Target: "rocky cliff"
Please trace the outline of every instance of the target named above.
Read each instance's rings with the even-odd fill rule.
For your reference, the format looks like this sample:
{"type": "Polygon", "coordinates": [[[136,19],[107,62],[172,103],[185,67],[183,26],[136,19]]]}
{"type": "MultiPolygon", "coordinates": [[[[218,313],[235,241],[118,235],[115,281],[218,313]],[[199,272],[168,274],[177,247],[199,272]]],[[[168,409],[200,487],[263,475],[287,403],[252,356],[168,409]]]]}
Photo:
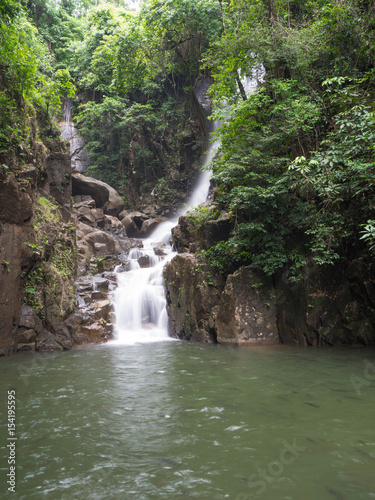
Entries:
{"type": "Polygon", "coordinates": [[[71,209],[71,171],[70,156],[66,152],[65,143],[56,138],[40,142],[34,141],[33,150],[28,152],[30,163],[11,172],[3,166],[0,172],[0,260],[1,264],[0,285],[0,354],[7,354],[15,350],[42,350],[71,348],[72,343],[72,334],[68,320],[74,309],[75,297],[73,282],[74,282],[76,257],[75,242],[75,224],[71,209]]]}
{"type": "Polygon", "coordinates": [[[361,258],[333,266],[316,266],[311,259],[301,271],[300,281],[295,281],[286,267],[272,278],[255,272],[248,267],[242,267],[225,278],[214,274],[200,256],[198,250],[207,248],[223,239],[230,229],[227,214],[223,213],[217,219],[203,222],[197,229],[188,217],[181,217],[178,225],[173,231],[174,242],[180,253],[165,267],[165,280],[171,329],[175,337],[205,342],[241,345],[276,342],[301,345],[375,345],[375,280],[372,265],[361,258]]]}

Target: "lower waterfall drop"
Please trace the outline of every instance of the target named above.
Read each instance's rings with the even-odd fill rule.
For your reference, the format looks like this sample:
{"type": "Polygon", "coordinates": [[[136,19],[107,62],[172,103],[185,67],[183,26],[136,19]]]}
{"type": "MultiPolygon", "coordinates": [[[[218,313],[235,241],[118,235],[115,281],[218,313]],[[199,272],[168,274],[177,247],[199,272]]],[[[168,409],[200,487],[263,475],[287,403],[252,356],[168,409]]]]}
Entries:
{"type": "MultiPolygon", "coordinates": [[[[164,265],[174,257],[175,253],[170,246],[171,230],[178,222],[178,218],[192,208],[206,201],[209,193],[211,172],[203,169],[198,178],[197,183],[185,207],[175,217],[160,224],[149,238],[142,240],[143,248],[133,248],[129,254],[129,271],[117,273],[118,285],[114,295],[114,306],[116,321],[116,342],[122,344],[148,343],[158,341],[168,341],[175,340],[168,335],[168,319],[164,286],[163,273],[164,265]],[[154,248],[160,249],[161,242],[166,245],[163,249],[164,256],[156,255],[154,248]],[[141,267],[138,261],[142,256],[148,267],[141,267]]],[[[205,164],[211,161],[217,150],[220,142],[216,141],[210,144],[205,160],[205,164]]],[[[218,127],[220,123],[215,123],[213,130],[218,127]]]]}

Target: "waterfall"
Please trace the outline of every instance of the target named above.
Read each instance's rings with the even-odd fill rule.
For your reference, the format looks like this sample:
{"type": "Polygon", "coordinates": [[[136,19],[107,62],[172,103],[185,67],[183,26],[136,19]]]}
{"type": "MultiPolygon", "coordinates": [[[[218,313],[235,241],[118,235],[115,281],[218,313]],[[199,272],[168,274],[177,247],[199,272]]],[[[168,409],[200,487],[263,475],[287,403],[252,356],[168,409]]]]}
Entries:
{"type": "MultiPolygon", "coordinates": [[[[211,172],[203,169],[199,174],[196,184],[186,205],[173,219],[161,223],[149,237],[142,240],[143,248],[133,248],[129,254],[129,271],[117,274],[118,285],[114,295],[114,305],[116,320],[116,332],[117,342],[123,344],[132,344],[140,342],[147,342],[173,340],[168,334],[168,322],[163,275],[164,266],[174,257],[175,253],[169,243],[171,239],[171,229],[178,224],[178,218],[192,208],[206,201],[209,193],[211,172]],[[156,255],[162,253],[165,255],[156,255]]],[[[214,141],[209,147],[204,163],[206,164],[213,158],[219,145],[218,141],[214,141]]],[[[220,124],[214,123],[214,131],[220,124]]]]}
{"type": "MultiPolygon", "coordinates": [[[[129,255],[129,271],[117,274],[118,285],[114,295],[114,305],[116,320],[116,332],[117,342],[123,344],[132,344],[140,342],[148,342],[172,340],[168,334],[168,321],[164,288],[163,275],[164,266],[173,258],[175,254],[169,243],[171,239],[171,229],[178,224],[178,218],[192,208],[206,201],[209,194],[211,171],[203,168],[185,207],[180,210],[176,217],[159,225],[149,238],[144,239],[142,248],[132,249],[129,255]],[[165,254],[160,256],[160,252],[165,254]]],[[[255,91],[264,74],[264,69],[260,65],[255,77],[245,77],[243,83],[247,95],[255,91]]],[[[212,160],[219,146],[219,141],[215,141],[210,144],[204,163],[206,164],[212,160]]],[[[213,132],[221,125],[216,121],[213,126],[213,132]]]]}
{"type": "Polygon", "coordinates": [[[88,151],[85,148],[85,143],[82,137],[79,136],[74,124],[71,120],[71,100],[70,98],[65,101],[63,120],[60,126],[61,136],[70,142],[70,151],[72,170],[74,172],[85,173],[89,165],[88,151]]]}

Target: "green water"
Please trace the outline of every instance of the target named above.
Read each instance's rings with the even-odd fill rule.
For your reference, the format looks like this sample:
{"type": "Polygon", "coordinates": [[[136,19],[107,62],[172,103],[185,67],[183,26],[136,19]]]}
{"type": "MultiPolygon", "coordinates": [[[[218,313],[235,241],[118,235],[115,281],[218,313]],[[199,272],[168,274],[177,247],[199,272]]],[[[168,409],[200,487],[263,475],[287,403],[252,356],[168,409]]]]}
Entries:
{"type": "Polygon", "coordinates": [[[173,499],[354,500],[375,498],[375,397],[375,353],[370,350],[321,350],[278,347],[239,349],[179,342],[167,342],[130,346],[108,345],[55,354],[24,355],[0,360],[1,383],[1,467],[0,498],[31,499],[173,499]],[[17,406],[16,493],[7,492],[8,455],[6,419],[7,392],[15,388],[17,406]]]}

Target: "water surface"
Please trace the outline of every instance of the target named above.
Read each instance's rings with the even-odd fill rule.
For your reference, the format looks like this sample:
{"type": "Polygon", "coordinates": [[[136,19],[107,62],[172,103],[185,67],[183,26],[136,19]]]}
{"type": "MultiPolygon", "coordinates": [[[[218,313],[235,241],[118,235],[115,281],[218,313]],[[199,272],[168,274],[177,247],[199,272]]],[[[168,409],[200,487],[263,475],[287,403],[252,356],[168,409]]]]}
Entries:
{"type": "Polygon", "coordinates": [[[280,347],[241,349],[181,342],[163,342],[150,344],[125,346],[110,344],[67,352],[16,356],[0,360],[3,397],[1,405],[1,497],[23,499],[156,499],[217,499],[354,500],[375,498],[375,451],[374,418],[375,360],[374,352],[369,350],[321,350],[280,347]],[[6,447],[6,395],[8,389],[15,389],[17,398],[17,479],[16,494],[6,492],[7,454],[6,447]]]}

